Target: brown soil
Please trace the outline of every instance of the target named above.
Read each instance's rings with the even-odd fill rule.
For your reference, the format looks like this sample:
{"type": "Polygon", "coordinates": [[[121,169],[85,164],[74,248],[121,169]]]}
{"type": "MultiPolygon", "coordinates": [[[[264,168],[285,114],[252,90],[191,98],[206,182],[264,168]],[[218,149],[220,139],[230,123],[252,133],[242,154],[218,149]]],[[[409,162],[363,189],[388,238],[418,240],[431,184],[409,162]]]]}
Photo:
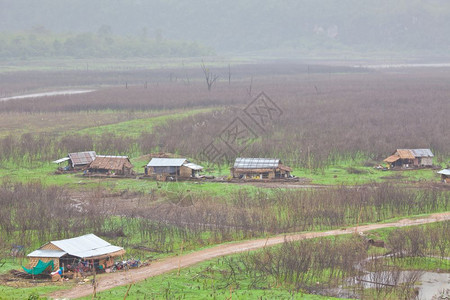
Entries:
{"type": "MultiPolygon", "coordinates": [[[[114,287],[130,284],[155,276],[199,263],[208,260],[219,257],[236,253],[254,250],[282,243],[286,240],[291,241],[321,237],[348,234],[389,227],[399,227],[423,224],[447,220],[450,220],[450,212],[446,212],[431,215],[427,217],[415,219],[403,219],[396,222],[377,224],[373,224],[321,232],[310,232],[272,237],[265,239],[261,239],[239,242],[221,245],[184,255],[180,256],[167,258],[157,262],[153,263],[149,266],[136,269],[126,272],[104,274],[98,277],[98,286],[97,291],[102,291],[110,289],[114,287]]],[[[76,298],[90,295],[93,291],[92,287],[82,286],[78,286],[68,290],[58,291],[50,295],[52,298],[76,298]]]]}

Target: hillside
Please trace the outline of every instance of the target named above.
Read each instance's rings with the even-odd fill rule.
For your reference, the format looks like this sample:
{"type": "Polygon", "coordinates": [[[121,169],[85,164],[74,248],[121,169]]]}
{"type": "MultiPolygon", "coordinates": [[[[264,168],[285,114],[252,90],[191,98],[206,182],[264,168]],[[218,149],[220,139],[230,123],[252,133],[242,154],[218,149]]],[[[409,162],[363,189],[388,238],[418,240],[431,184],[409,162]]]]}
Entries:
{"type": "MultiPolygon", "coordinates": [[[[213,49],[218,53],[239,53],[266,50],[297,54],[308,55],[320,55],[324,53],[350,53],[400,52],[404,55],[422,54],[435,56],[446,55],[450,46],[450,2],[443,0],[424,1],[388,0],[374,1],[346,0],[342,1],[330,0],[319,1],[303,0],[298,1],[288,0],[280,2],[271,0],[219,1],[142,0],[94,1],[43,0],[38,2],[23,0],[12,1],[0,0],[0,26],[3,32],[34,31],[48,31],[60,33],[93,33],[104,35],[134,36],[156,40],[175,40],[194,41],[213,49]]],[[[201,55],[205,53],[195,52],[201,55]]]]}

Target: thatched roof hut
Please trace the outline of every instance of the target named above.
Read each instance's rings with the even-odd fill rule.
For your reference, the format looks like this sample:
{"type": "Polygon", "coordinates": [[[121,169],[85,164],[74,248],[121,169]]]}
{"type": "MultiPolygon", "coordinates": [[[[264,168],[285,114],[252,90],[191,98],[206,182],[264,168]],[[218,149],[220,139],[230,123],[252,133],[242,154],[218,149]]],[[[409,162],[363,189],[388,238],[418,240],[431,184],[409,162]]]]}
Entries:
{"type": "Polygon", "coordinates": [[[128,175],[132,174],[132,170],[133,166],[127,156],[113,156],[97,155],[95,159],[91,162],[87,168],[90,173],[100,173],[120,175],[128,175]]]}

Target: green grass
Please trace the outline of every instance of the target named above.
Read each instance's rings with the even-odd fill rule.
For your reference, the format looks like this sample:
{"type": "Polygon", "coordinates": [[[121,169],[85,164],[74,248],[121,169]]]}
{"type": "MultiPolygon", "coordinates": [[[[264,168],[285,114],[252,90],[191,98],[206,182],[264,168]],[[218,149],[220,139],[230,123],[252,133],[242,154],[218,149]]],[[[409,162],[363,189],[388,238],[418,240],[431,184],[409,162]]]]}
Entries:
{"type": "MultiPolygon", "coordinates": [[[[230,296],[230,288],[220,275],[221,267],[221,258],[204,262],[188,268],[182,269],[179,275],[177,271],[150,278],[132,285],[127,299],[142,299],[146,297],[152,299],[175,298],[190,299],[210,299],[215,297],[219,300],[230,296]]],[[[246,278],[239,281],[239,286],[231,286],[232,298],[238,299],[335,299],[328,297],[324,297],[299,293],[294,295],[285,289],[272,286],[268,289],[258,289],[250,287],[250,279],[246,278]]],[[[414,260],[399,260],[395,263],[405,269],[420,269],[434,271],[438,269],[450,272],[450,262],[440,262],[434,258],[414,258],[414,260]]],[[[123,286],[99,293],[99,299],[123,299],[128,286],[123,286]]],[[[51,285],[24,289],[25,296],[35,292],[41,296],[66,287],[49,283],[51,285]]],[[[5,299],[19,299],[22,294],[18,294],[16,289],[0,285],[0,291],[5,299]]],[[[369,236],[385,239],[394,228],[387,228],[369,231],[369,236]]],[[[126,230],[132,235],[127,240],[131,243],[138,242],[137,233],[131,227],[126,230]]],[[[351,238],[350,234],[341,236],[317,238],[321,239],[331,239],[342,240],[351,238]]],[[[178,253],[176,245],[174,252],[161,254],[154,258],[163,258],[178,253]]],[[[18,269],[21,265],[16,261],[9,260],[8,265],[18,269]]],[[[187,253],[214,246],[214,245],[187,250],[182,253],[187,253]]],[[[387,250],[385,249],[371,247],[378,250],[375,254],[382,254],[387,250]]],[[[114,217],[111,221],[117,225],[120,221],[119,217],[114,217]]],[[[419,226],[435,226],[435,224],[427,224],[419,226]]],[[[130,251],[129,255],[134,254],[130,251]]]]}
{"type": "Polygon", "coordinates": [[[304,168],[294,168],[293,175],[298,177],[310,179],[312,184],[327,185],[358,185],[376,182],[407,182],[428,181],[439,182],[439,177],[435,170],[429,169],[422,169],[398,171],[393,171],[389,170],[385,171],[375,169],[371,167],[364,167],[356,163],[352,165],[336,165],[328,167],[322,170],[311,171],[304,168]],[[348,170],[357,170],[358,174],[352,173],[348,170]]]}
{"type": "MultiPolygon", "coordinates": [[[[36,297],[42,296],[58,290],[65,289],[72,287],[73,283],[69,282],[64,284],[38,280],[33,284],[33,280],[23,280],[25,281],[13,282],[9,283],[12,285],[0,285],[0,300],[25,299],[32,295],[36,297]]],[[[8,258],[4,266],[0,270],[0,275],[8,272],[13,269],[18,270],[22,270],[21,266],[27,264],[28,260],[26,259],[23,260],[8,258]]]]}
{"type": "MultiPolygon", "coordinates": [[[[158,69],[175,68],[200,68],[202,62],[202,58],[144,58],[140,57],[138,58],[117,59],[111,58],[82,59],[66,58],[30,58],[25,60],[13,59],[4,60],[0,61],[0,73],[8,72],[29,71],[50,71],[72,70],[86,71],[87,65],[90,71],[133,70],[158,69]]],[[[226,59],[221,57],[216,59],[211,57],[204,62],[209,67],[227,67],[231,61],[232,64],[247,64],[255,61],[256,59],[252,57],[230,57],[226,59]]]]}
{"type": "MultiPolygon", "coordinates": [[[[83,189],[99,187],[103,187],[113,192],[128,190],[129,191],[147,193],[155,191],[162,192],[178,192],[207,193],[213,196],[227,195],[231,192],[241,189],[255,190],[258,188],[251,186],[245,186],[234,184],[197,181],[163,182],[158,182],[148,179],[142,179],[144,180],[126,178],[122,179],[112,178],[91,178],[82,176],[83,173],[55,174],[58,165],[51,163],[45,163],[38,167],[32,168],[18,166],[8,163],[0,164],[0,181],[8,179],[14,182],[32,182],[38,181],[45,185],[53,185],[64,186],[71,189],[83,189]]],[[[135,166],[135,171],[143,173],[143,166],[149,162],[145,160],[132,160],[135,166]]]]}
{"type": "Polygon", "coordinates": [[[14,287],[4,286],[0,285],[0,300],[6,300],[38,299],[38,297],[44,295],[49,294],[55,291],[69,288],[73,285],[69,284],[65,285],[44,285],[36,284],[36,287],[14,287]],[[28,298],[32,296],[37,298],[28,298]]]}
{"type": "Polygon", "coordinates": [[[99,180],[81,177],[80,174],[70,174],[56,175],[57,165],[52,163],[45,163],[38,167],[30,168],[23,166],[16,166],[13,164],[3,163],[0,168],[0,180],[10,180],[14,182],[34,182],[39,181],[45,185],[49,185],[68,186],[66,187],[77,189],[81,187],[94,187],[99,185],[99,180]]]}
{"type": "Polygon", "coordinates": [[[202,109],[196,109],[184,111],[171,111],[166,114],[159,116],[148,118],[137,119],[113,124],[93,127],[86,128],[75,132],[81,134],[100,135],[109,133],[126,137],[138,138],[143,132],[151,132],[155,126],[166,124],[165,123],[170,120],[175,120],[185,118],[196,114],[209,112],[218,108],[204,108],[202,109]]]}
{"type": "Polygon", "coordinates": [[[23,264],[24,266],[27,262],[26,258],[24,261],[20,262],[20,260],[11,258],[8,257],[2,267],[0,267],[0,274],[3,274],[8,272],[13,269],[21,269],[21,265],[23,264]]]}
{"type": "MultiPolygon", "coordinates": [[[[177,271],[146,279],[131,286],[127,299],[226,299],[231,296],[234,299],[337,299],[335,298],[299,293],[291,293],[288,291],[276,288],[272,288],[267,290],[249,288],[250,283],[250,279],[240,282],[240,287],[232,286],[225,286],[225,282],[220,281],[220,276],[214,277],[214,271],[212,277],[204,273],[205,269],[219,271],[219,264],[214,260],[195,265],[194,267],[182,269],[179,275],[177,271]]],[[[97,294],[99,299],[123,299],[129,286],[121,286],[97,294]]],[[[81,299],[90,299],[90,297],[85,297],[81,299]]]]}
{"type": "MultiPolygon", "coordinates": [[[[47,185],[58,185],[73,188],[102,186],[115,191],[120,191],[125,190],[142,192],[146,193],[157,188],[161,190],[178,190],[182,189],[194,192],[205,192],[215,195],[225,195],[231,191],[236,191],[242,188],[253,190],[257,188],[253,186],[223,182],[186,181],[174,182],[157,182],[149,179],[145,180],[104,178],[89,178],[81,176],[81,173],[55,175],[57,165],[49,162],[34,167],[22,166],[17,166],[16,164],[4,162],[0,164],[0,180],[8,178],[13,181],[29,182],[32,181],[40,181],[47,185]]],[[[300,177],[311,179],[312,184],[337,186],[340,185],[351,185],[366,184],[376,182],[384,182],[403,183],[423,181],[438,183],[439,177],[435,170],[425,169],[402,171],[384,171],[374,170],[370,168],[360,168],[372,173],[362,174],[349,174],[346,167],[335,167],[326,168],[323,172],[314,173],[304,169],[294,169],[293,175],[300,177]],[[387,179],[381,177],[402,175],[403,179],[387,179]]],[[[148,163],[147,159],[139,158],[130,159],[134,165],[135,172],[140,173],[144,172],[143,166],[148,163]]],[[[211,169],[212,171],[204,174],[212,174],[226,176],[229,172],[228,168],[223,167],[219,170],[218,166],[211,169]]]]}
{"type": "Polygon", "coordinates": [[[399,258],[395,260],[388,258],[384,259],[385,266],[396,266],[404,270],[412,270],[433,271],[446,272],[450,272],[450,260],[441,260],[437,258],[431,257],[407,257],[403,258],[399,258]]]}

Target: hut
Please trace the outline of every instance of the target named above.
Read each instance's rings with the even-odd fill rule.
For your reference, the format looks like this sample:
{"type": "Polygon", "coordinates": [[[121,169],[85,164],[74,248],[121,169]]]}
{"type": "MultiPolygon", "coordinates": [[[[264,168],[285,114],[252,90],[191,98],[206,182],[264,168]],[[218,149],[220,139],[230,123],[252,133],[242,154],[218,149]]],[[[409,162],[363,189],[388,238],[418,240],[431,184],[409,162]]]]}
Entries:
{"type": "Polygon", "coordinates": [[[94,151],[85,151],[87,152],[83,152],[69,153],[66,157],[53,161],[53,163],[60,164],[67,161],[68,162],[67,166],[62,169],[65,171],[76,170],[80,170],[82,169],[91,163],[96,157],[96,152],[94,151]]]}
{"type": "Polygon", "coordinates": [[[174,179],[183,178],[185,179],[198,177],[200,171],[204,168],[201,166],[190,162],[184,158],[152,158],[149,163],[145,167],[145,175],[150,176],[156,176],[156,179],[165,181],[169,177],[174,179]]]}
{"type": "Polygon", "coordinates": [[[90,262],[92,266],[98,266],[109,267],[113,265],[115,256],[116,257],[125,255],[125,250],[121,247],[115,246],[100,238],[93,234],[85,235],[73,238],[48,242],[43,246],[27,255],[29,259],[29,264],[30,270],[44,263],[48,264],[52,262],[53,268],[56,269],[80,262],[90,262]]]}
{"type": "Polygon", "coordinates": [[[292,170],[290,167],[283,165],[281,159],[265,158],[236,158],[233,168],[230,169],[232,178],[249,179],[271,179],[290,178],[292,170]]]}
{"type": "Polygon", "coordinates": [[[388,164],[389,168],[396,168],[396,167],[400,168],[427,167],[431,167],[433,163],[433,158],[434,156],[430,149],[397,149],[393,154],[383,161],[388,164]]]}
{"type": "Polygon", "coordinates": [[[448,168],[446,169],[444,169],[438,172],[437,173],[441,175],[441,178],[442,182],[446,183],[450,183],[450,169],[448,168]]]}
{"type": "Polygon", "coordinates": [[[115,156],[97,155],[95,159],[88,165],[87,169],[87,173],[91,174],[93,173],[111,175],[131,175],[133,166],[127,156],[115,156]]]}

